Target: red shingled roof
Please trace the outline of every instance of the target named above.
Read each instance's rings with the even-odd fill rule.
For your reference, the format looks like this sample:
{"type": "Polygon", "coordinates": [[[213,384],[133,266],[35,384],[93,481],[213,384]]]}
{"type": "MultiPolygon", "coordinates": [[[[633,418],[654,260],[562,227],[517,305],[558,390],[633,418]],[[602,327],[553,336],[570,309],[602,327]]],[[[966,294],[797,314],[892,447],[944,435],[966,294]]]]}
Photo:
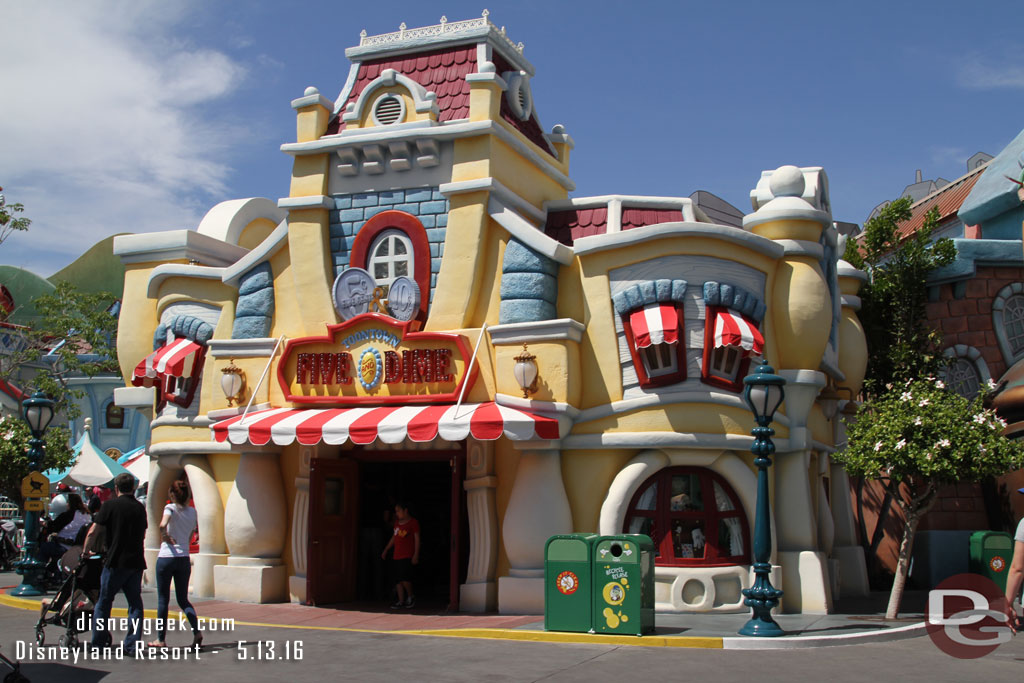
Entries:
{"type": "Polygon", "coordinates": [[[924,224],[925,215],[934,207],[938,209],[940,222],[956,214],[987,166],[981,166],[959,179],[923,199],[911,208],[911,217],[897,228],[897,237],[902,239],[918,231],[924,224]]]}
{"type": "MultiPolygon", "coordinates": [[[[352,90],[341,111],[350,103],[356,101],[367,85],[378,77],[383,70],[390,68],[410,78],[436,94],[439,113],[438,118],[441,122],[469,117],[469,85],[464,76],[477,71],[476,45],[443,48],[426,52],[369,60],[361,63],[352,90]]],[[[330,123],[326,135],[335,134],[345,128],[340,115],[330,123]]]]}
{"type": "Polygon", "coordinates": [[[544,229],[545,234],[562,243],[571,246],[576,239],[592,235],[605,234],[607,227],[607,207],[600,207],[549,212],[544,229]]]}
{"type": "Polygon", "coordinates": [[[656,209],[634,208],[624,206],[622,210],[621,227],[623,231],[639,227],[661,223],[684,221],[682,209],[656,209]]]}

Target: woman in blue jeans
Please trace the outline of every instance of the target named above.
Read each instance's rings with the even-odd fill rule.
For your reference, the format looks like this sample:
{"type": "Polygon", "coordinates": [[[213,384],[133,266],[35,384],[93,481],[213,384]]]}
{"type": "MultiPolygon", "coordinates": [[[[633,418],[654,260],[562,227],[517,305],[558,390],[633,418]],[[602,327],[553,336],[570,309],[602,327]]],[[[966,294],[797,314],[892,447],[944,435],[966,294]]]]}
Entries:
{"type": "Polygon", "coordinates": [[[189,553],[191,533],[198,527],[196,509],[187,505],[190,497],[189,486],[183,481],[177,480],[170,487],[171,502],[165,506],[160,526],[161,544],[156,567],[156,578],[158,594],[158,639],[149,643],[149,647],[165,647],[166,629],[171,583],[173,579],[178,606],[186,616],[193,630],[193,646],[201,646],[203,638],[198,625],[198,619],[194,608],[188,598],[188,588],[191,569],[189,553]]]}

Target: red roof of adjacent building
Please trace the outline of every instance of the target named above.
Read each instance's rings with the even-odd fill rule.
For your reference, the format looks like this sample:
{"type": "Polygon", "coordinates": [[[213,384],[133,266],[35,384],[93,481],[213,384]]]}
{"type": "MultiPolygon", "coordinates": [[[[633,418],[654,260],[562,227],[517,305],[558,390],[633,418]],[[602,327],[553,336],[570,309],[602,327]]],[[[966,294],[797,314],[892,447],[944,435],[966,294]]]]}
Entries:
{"type": "Polygon", "coordinates": [[[549,212],[544,228],[545,234],[562,243],[571,246],[576,239],[593,235],[604,234],[607,229],[607,207],[576,209],[549,212]]]}
{"type": "Polygon", "coordinates": [[[622,207],[621,230],[625,231],[634,228],[661,223],[684,221],[682,209],[651,209],[622,207]]]}
{"type": "Polygon", "coordinates": [[[911,217],[897,227],[897,238],[902,239],[918,231],[923,227],[926,214],[933,208],[938,209],[940,222],[956,214],[987,166],[983,165],[973,170],[959,179],[922,199],[911,207],[911,217]]]}
{"type": "MultiPolygon", "coordinates": [[[[576,239],[593,235],[603,234],[607,233],[608,211],[607,206],[549,211],[544,228],[544,233],[562,243],[571,246],[576,239]]],[[[667,222],[680,222],[684,220],[682,209],[653,209],[623,206],[621,214],[621,231],[667,222]]]]}

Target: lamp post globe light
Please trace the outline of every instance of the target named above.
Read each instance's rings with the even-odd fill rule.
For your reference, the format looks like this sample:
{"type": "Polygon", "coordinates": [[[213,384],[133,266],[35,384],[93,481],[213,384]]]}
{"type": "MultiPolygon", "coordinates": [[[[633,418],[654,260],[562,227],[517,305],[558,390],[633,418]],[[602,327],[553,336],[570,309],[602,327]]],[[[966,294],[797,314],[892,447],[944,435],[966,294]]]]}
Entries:
{"type": "Polygon", "coordinates": [[[744,398],[754,415],[757,426],[751,431],[756,440],[750,449],[755,456],[754,463],[758,470],[755,524],[753,542],[755,582],[751,588],[743,590],[744,604],[752,609],[751,619],[738,631],[740,635],[763,637],[784,636],[784,632],[771,616],[771,610],[777,606],[784,591],[772,587],[769,576],[771,569],[771,526],[767,469],[771,463],[770,457],[776,450],[771,438],[775,431],[769,427],[776,411],[783,401],[785,380],[774,373],[773,368],[763,359],[752,374],[743,379],[745,384],[744,398]]]}
{"type": "MultiPolygon", "coordinates": [[[[26,511],[24,529],[26,541],[24,559],[18,563],[16,571],[23,576],[23,583],[9,591],[12,596],[37,596],[45,593],[38,585],[45,565],[37,557],[37,539],[39,527],[39,511],[26,511]]],[[[40,471],[44,457],[44,447],[43,436],[54,418],[54,402],[38,391],[33,396],[23,401],[22,408],[23,417],[30,429],[32,437],[30,441],[29,459],[30,471],[40,471]]]]}

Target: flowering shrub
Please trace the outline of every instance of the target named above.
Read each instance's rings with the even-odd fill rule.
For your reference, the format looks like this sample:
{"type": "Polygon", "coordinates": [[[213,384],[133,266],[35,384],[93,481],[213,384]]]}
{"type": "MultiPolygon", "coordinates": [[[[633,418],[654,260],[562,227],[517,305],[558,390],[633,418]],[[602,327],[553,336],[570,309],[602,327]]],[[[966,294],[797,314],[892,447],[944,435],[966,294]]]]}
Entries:
{"type": "MultiPolygon", "coordinates": [[[[0,417],[0,493],[20,502],[21,481],[30,471],[28,454],[31,434],[27,424],[17,416],[5,415],[0,417]]],[[[52,426],[46,432],[44,438],[44,459],[39,471],[44,471],[51,468],[64,469],[70,464],[72,455],[69,445],[70,433],[65,426],[52,426]]]]}
{"type": "Polygon", "coordinates": [[[991,410],[984,407],[985,392],[972,402],[947,389],[941,381],[927,379],[908,382],[902,387],[889,389],[862,406],[853,423],[847,426],[848,445],[845,451],[834,455],[835,460],[844,464],[849,474],[905,483],[915,488],[928,483],[939,484],[961,481],[974,481],[1024,467],[1024,445],[1001,436],[1006,423],[991,410]]]}
{"type": "Polygon", "coordinates": [[[904,513],[905,521],[887,617],[896,618],[906,580],[915,531],[921,518],[934,505],[939,485],[960,481],[971,482],[1024,467],[1024,444],[1003,437],[1005,422],[983,404],[992,386],[971,401],[947,389],[941,381],[928,378],[908,381],[901,387],[886,386],[886,390],[863,403],[853,422],[847,424],[848,447],[832,456],[835,461],[843,464],[849,474],[879,480],[904,513]]]}

